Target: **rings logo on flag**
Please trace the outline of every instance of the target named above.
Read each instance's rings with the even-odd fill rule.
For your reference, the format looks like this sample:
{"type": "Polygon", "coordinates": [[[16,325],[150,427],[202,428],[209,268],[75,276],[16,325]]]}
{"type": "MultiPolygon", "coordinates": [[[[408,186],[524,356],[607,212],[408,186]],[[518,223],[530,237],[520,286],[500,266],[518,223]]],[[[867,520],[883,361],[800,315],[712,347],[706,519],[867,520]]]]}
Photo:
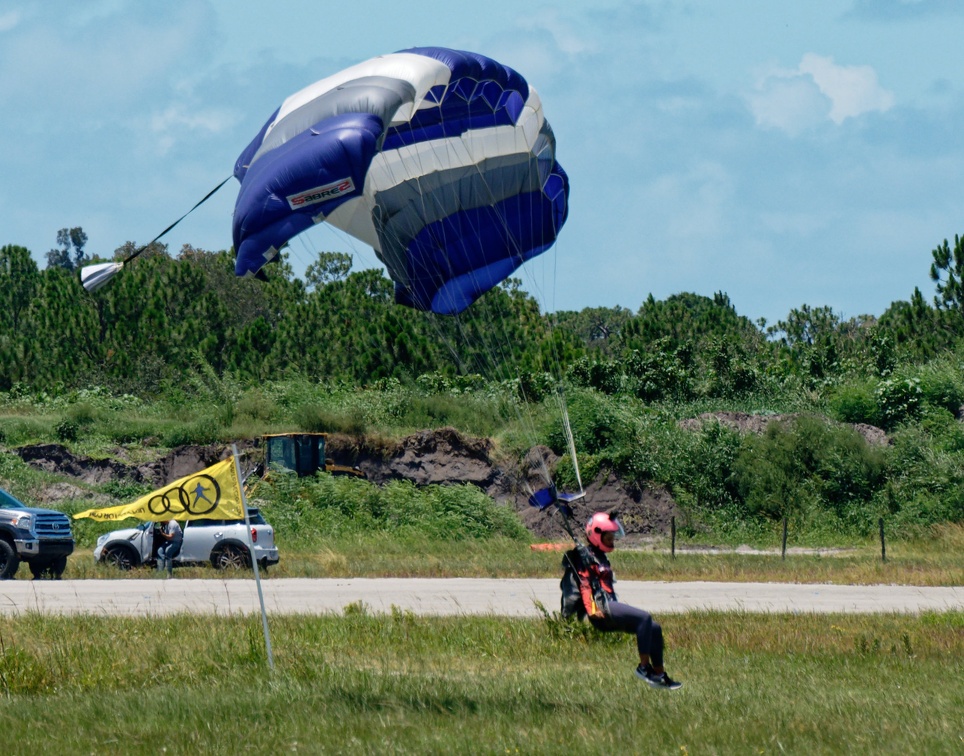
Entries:
{"type": "Polygon", "coordinates": [[[175,517],[185,513],[197,517],[208,514],[217,508],[221,497],[221,489],[216,479],[209,475],[200,473],[186,479],[181,485],[169,488],[152,496],[148,501],[147,505],[150,512],[155,515],[170,514],[175,517]]]}

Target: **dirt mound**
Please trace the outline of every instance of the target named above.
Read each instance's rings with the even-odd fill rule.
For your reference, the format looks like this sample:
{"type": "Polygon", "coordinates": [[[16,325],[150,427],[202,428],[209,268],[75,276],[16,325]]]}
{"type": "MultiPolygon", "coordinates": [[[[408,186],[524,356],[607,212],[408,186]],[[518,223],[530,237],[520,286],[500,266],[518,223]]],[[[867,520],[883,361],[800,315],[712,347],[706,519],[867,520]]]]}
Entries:
{"type": "Polygon", "coordinates": [[[74,478],[89,484],[100,484],[118,480],[128,480],[134,482],[160,486],[214,464],[229,455],[222,445],[186,446],[178,448],[152,462],[139,464],[129,464],[113,459],[95,459],[81,455],[75,455],[61,444],[40,444],[11,450],[33,467],[74,478]]]}
{"type": "MultiPolygon", "coordinates": [[[[663,489],[646,487],[637,489],[627,485],[610,472],[604,472],[587,487],[585,497],[574,502],[572,507],[574,514],[572,519],[574,531],[579,535],[582,528],[593,512],[600,511],[617,512],[626,532],[625,545],[632,545],[654,535],[664,535],[669,533],[671,520],[675,515],[680,521],[680,512],[670,494],[663,489]]],[[[514,498],[513,502],[527,528],[538,538],[553,541],[561,541],[567,538],[560,516],[549,511],[540,511],[514,498]]]]}
{"type": "Polygon", "coordinates": [[[110,506],[115,503],[109,496],[98,493],[93,493],[76,485],[65,482],[58,482],[47,485],[38,493],[37,502],[40,506],[43,506],[69,499],[85,500],[93,507],[103,507],[110,506]]]}
{"type": "MultiPolygon", "coordinates": [[[[679,421],[679,427],[688,430],[699,430],[706,422],[717,422],[724,426],[734,429],[740,432],[763,433],[771,422],[785,422],[798,417],[800,413],[782,414],[752,414],[740,412],[710,412],[702,414],[695,418],[690,418],[679,421]]],[[[885,431],[875,426],[860,423],[856,424],[844,424],[855,429],[870,445],[885,446],[891,442],[885,431]]]]}
{"type": "Polygon", "coordinates": [[[419,485],[440,484],[457,482],[470,483],[486,489],[492,485],[500,475],[492,456],[492,441],[465,436],[451,427],[436,430],[425,430],[390,444],[377,446],[371,442],[340,435],[330,436],[326,444],[327,455],[339,464],[359,467],[373,482],[381,483],[391,480],[409,480],[419,485]]]}
{"type": "MultiPolygon", "coordinates": [[[[573,526],[577,534],[592,512],[603,510],[618,513],[627,533],[627,544],[650,535],[669,533],[671,517],[680,513],[669,493],[663,489],[646,487],[640,488],[629,486],[608,470],[604,470],[585,487],[585,496],[573,502],[573,526]]],[[[538,538],[548,540],[565,540],[567,536],[559,515],[548,511],[541,511],[528,504],[531,493],[547,485],[547,479],[553,479],[559,458],[549,447],[536,446],[529,451],[517,468],[504,470],[496,485],[487,491],[496,500],[513,506],[528,529],[538,538]]]]}
{"type": "MultiPolygon", "coordinates": [[[[327,441],[327,456],[337,464],[358,467],[374,483],[382,483],[393,480],[409,480],[417,485],[470,483],[480,488],[499,502],[514,508],[527,526],[539,539],[562,539],[566,534],[557,521],[527,504],[530,493],[545,486],[548,477],[553,475],[559,458],[549,447],[535,446],[517,464],[497,459],[491,440],[465,436],[451,427],[416,433],[397,441],[332,434],[327,441]]],[[[10,450],[30,465],[92,485],[125,480],[159,487],[216,463],[231,453],[224,445],[184,446],[147,463],[133,463],[123,449],[118,449],[111,459],[96,459],[72,453],[60,444],[44,444],[10,450]]],[[[670,519],[678,511],[669,493],[658,489],[633,489],[606,470],[586,487],[586,496],[574,506],[577,523],[583,523],[594,510],[618,510],[630,537],[668,532],[670,519]]],[[[45,502],[69,498],[87,498],[95,506],[106,502],[92,500],[104,498],[67,483],[55,483],[41,494],[45,502]]],[[[258,441],[238,442],[239,451],[258,447],[258,441]]]]}

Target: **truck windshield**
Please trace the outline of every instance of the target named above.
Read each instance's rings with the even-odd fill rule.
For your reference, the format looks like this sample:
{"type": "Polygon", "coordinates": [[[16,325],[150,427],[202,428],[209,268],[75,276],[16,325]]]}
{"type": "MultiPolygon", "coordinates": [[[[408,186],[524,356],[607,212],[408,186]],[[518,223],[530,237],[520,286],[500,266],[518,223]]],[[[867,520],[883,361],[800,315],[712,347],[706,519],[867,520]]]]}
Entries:
{"type": "Polygon", "coordinates": [[[7,509],[24,509],[27,507],[12,496],[1,489],[0,490],[0,507],[7,509]]]}

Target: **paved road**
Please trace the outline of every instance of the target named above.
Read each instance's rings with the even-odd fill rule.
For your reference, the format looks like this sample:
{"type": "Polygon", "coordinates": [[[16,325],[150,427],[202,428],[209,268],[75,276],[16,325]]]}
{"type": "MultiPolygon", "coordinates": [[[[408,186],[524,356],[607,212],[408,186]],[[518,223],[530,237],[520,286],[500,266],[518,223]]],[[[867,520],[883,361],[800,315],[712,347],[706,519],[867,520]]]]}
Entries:
{"type": "MultiPolygon", "coordinates": [[[[559,588],[557,579],[314,579],[270,578],[261,583],[268,614],[302,614],[340,613],[346,605],[361,601],[373,612],[390,612],[393,606],[425,615],[475,615],[538,616],[536,600],[551,610],[558,608],[559,588]]],[[[658,582],[619,581],[618,587],[621,600],[660,614],[702,609],[773,613],[880,613],[964,610],[964,587],[858,586],[764,583],[658,582]]],[[[89,613],[107,615],[147,616],[185,612],[220,614],[252,613],[260,610],[255,580],[174,579],[158,579],[33,581],[17,580],[0,582],[0,615],[14,615],[31,611],[55,614],[89,613]]]]}

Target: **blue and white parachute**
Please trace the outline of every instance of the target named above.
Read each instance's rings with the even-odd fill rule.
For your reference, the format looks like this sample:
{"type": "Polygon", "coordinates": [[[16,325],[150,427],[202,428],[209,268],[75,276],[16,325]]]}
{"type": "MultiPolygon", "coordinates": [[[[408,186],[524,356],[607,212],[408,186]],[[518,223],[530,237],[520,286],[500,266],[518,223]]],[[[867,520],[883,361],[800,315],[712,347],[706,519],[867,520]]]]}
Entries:
{"type": "Polygon", "coordinates": [[[443,314],[456,314],[554,243],[568,213],[568,178],[555,159],[555,140],[536,91],[517,72],[483,55],[441,48],[414,48],[362,62],[322,80],[287,98],[236,161],[234,175],[241,183],[235,209],[233,229],[237,275],[254,275],[277,255],[286,241],[313,225],[325,221],[370,245],[391,274],[398,303],[443,314]]]}

